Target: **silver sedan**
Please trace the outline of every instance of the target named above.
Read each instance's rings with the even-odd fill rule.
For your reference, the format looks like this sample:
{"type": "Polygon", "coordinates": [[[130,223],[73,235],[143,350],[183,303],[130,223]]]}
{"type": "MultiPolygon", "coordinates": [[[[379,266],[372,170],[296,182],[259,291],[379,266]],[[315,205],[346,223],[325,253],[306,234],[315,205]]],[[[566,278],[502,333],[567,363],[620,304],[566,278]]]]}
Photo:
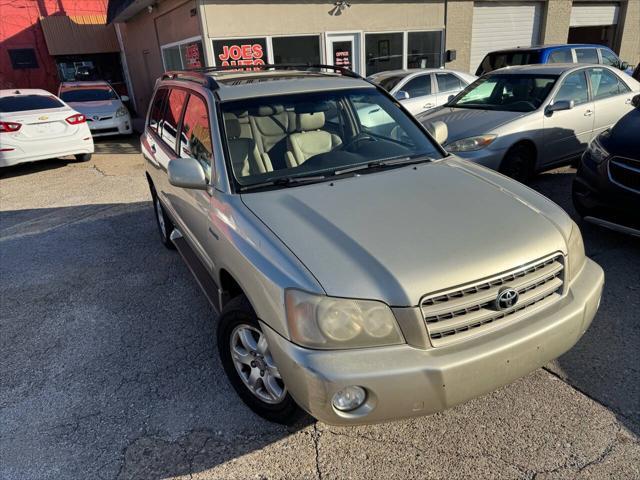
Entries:
{"type": "Polygon", "coordinates": [[[631,98],[640,91],[640,83],[616,69],[601,65],[537,65],[510,67],[494,71],[478,79],[445,105],[417,117],[427,127],[444,122],[448,130],[448,136],[443,145],[450,153],[499,171],[521,181],[526,181],[536,172],[558,164],[567,163],[582,153],[592,138],[616,123],[618,119],[633,109],[631,98]]]}

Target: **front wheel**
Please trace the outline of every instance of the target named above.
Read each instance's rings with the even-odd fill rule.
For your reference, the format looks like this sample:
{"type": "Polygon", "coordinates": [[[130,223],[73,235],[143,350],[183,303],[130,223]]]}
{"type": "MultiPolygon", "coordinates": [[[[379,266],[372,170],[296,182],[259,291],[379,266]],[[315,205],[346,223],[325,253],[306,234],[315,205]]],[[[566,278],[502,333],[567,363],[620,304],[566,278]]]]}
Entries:
{"type": "Polygon", "coordinates": [[[81,162],[85,162],[89,161],[92,157],[92,154],[90,153],[86,153],[82,154],[78,154],[74,155],[77,161],[81,162]]]}
{"type": "Polygon", "coordinates": [[[231,384],[244,403],[258,415],[270,421],[287,425],[291,424],[299,418],[301,411],[287,390],[277,366],[270,351],[266,337],[262,331],[256,315],[245,296],[239,296],[229,302],[223,310],[220,317],[217,335],[219,353],[223,367],[231,384]]]}
{"type": "Polygon", "coordinates": [[[525,145],[517,145],[510,149],[505,156],[500,167],[500,172],[522,183],[528,182],[533,176],[535,172],[535,159],[533,151],[525,145]]]}

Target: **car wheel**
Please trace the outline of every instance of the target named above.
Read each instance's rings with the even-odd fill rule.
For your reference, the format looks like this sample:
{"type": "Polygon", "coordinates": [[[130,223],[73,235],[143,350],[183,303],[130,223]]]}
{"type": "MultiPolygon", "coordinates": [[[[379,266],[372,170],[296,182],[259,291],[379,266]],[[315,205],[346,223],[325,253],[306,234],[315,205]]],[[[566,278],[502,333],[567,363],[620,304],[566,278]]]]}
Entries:
{"type": "Polygon", "coordinates": [[[90,153],[87,153],[83,154],[76,154],[75,156],[76,160],[82,162],[86,162],[90,160],[92,158],[92,154],[90,153]]]}
{"type": "Polygon", "coordinates": [[[153,196],[154,209],[156,216],[156,221],[160,235],[161,241],[166,248],[174,250],[175,246],[171,240],[170,237],[174,227],[171,221],[167,215],[159,199],[158,195],[154,193],[153,196]]]}
{"type": "Polygon", "coordinates": [[[500,168],[500,172],[520,182],[525,183],[530,180],[535,172],[535,160],[533,152],[530,148],[524,145],[517,145],[508,151],[503,160],[500,168]]]}
{"type": "Polygon", "coordinates": [[[302,412],[288,392],[269,348],[266,337],[261,329],[256,315],[245,296],[241,295],[230,301],[224,308],[220,316],[217,334],[218,347],[222,365],[231,384],[244,403],[259,416],[273,422],[288,425],[296,421],[302,412]]]}

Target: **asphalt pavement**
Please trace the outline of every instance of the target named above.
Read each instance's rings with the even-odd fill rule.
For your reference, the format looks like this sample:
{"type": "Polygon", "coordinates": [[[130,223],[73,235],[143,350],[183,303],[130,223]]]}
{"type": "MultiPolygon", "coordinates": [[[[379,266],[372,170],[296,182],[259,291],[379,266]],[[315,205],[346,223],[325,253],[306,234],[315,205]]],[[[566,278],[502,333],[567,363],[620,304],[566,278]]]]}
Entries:
{"type": "MultiPolygon", "coordinates": [[[[214,339],[215,315],[179,256],[160,245],[136,139],[98,142],[96,155],[87,163],[57,160],[0,170],[0,478],[5,479],[206,479],[479,478],[532,479],[640,479],[640,241],[581,223],[587,253],[605,268],[606,286],[600,310],[590,329],[576,347],[555,362],[498,391],[436,415],[378,425],[346,428],[329,426],[306,418],[289,429],[255,417],[239,400],[223,374],[214,339]]],[[[563,168],[540,175],[532,185],[575,216],[569,197],[573,169],[563,168]]]]}

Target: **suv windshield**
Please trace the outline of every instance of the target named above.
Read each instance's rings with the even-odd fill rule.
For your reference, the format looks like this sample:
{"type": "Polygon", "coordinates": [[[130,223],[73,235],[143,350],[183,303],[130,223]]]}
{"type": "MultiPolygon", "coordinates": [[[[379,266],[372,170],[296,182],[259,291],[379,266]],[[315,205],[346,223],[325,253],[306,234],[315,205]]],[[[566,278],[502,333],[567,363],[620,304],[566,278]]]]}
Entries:
{"type": "Polygon", "coordinates": [[[537,64],[541,63],[541,58],[540,51],[536,50],[532,51],[514,50],[516,51],[501,51],[487,54],[476,71],[476,76],[480,76],[497,69],[509,66],[537,64]]]}
{"type": "Polygon", "coordinates": [[[103,87],[93,87],[89,88],[85,87],[79,87],[61,91],[60,98],[66,102],[84,102],[97,101],[114,100],[118,98],[115,92],[112,88],[107,86],[103,87]]]}
{"type": "Polygon", "coordinates": [[[222,109],[228,150],[235,179],[243,187],[271,182],[279,185],[301,179],[320,181],[331,176],[358,170],[373,169],[442,157],[441,151],[429,138],[414,120],[397,107],[394,102],[376,90],[367,88],[296,94],[222,102],[222,109]]]}
{"type": "Polygon", "coordinates": [[[495,74],[483,77],[470,85],[447,104],[448,107],[523,112],[530,112],[539,108],[551,91],[558,77],[557,75],[509,74],[495,74]]]}

